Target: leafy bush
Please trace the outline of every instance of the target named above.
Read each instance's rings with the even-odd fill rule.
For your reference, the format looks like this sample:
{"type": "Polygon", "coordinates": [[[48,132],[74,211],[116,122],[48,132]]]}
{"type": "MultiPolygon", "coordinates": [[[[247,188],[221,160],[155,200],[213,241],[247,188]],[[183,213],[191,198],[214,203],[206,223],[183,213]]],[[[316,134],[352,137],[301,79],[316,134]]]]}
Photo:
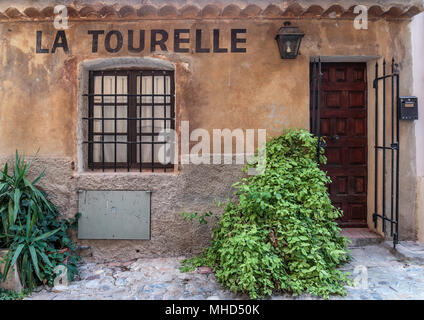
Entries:
{"type": "Polygon", "coordinates": [[[25,298],[26,294],[22,292],[18,293],[14,291],[10,290],[5,290],[7,289],[0,288],[0,301],[15,300],[23,300],[21,299],[25,298]]]}
{"type": "Polygon", "coordinates": [[[59,218],[60,214],[57,208],[46,198],[46,194],[34,185],[43,177],[45,170],[32,182],[28,180],[28,172],[33,162],[28,163],[16,153],[16,159],[14,165],[13,174],[9,176],[7,162],[0,174],[0,247],[9,248],[5,261],[5,266],[1,280],[5,280],[11,267],[17,262],[22,284],[31,291],[37,285],[42,283],[52,286],[57,275],[54,270],[57,265],[65,265],[68,270],[68,279],[72,280],[78,272],[76,264],[79,258],[74,253],[75,247],[68,234],[68,230],[75,227],[77,217],[69,221],[59,218]]]}
{"type": "MultiPolygon", "coordinates": [[[[331,204],[326,185],[331,182],[324,172],[319,169],[316,160],[317,139],[305,130],[290,130],[266,144],[266,164],[264,174],[249,176],[234,184],[237,201],[229,201],[224,207],[224,213],[215,226],[210,247],[206,248],[202,255],[183,261],[182,271],[187,271],[197,266],[208,265],[214,270],[217,280],[234,292],[247,293],[252,298],[264,297],[275,291],[285,291],[296,295],[304,292],[327,298],[331,294],[346,294],[344,286],[348,281],[347,274],[338,271],[336,267],[348,259],[347,240],[339,234],[340,229],[335,221],[342,213],[331,204]]],[[[326,160],[321,149],[321,162],[326,160]]],[[[247,166],[244,170],[257,164],[257,162],[247,166]]]]}

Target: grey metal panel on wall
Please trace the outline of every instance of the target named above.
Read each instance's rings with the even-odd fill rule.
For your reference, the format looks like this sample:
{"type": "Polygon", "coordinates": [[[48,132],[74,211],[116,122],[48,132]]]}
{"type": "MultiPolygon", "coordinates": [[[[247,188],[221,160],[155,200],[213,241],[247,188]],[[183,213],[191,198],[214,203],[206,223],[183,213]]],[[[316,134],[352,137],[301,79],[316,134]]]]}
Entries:
{"type": "Polygon", "coordinates": [[[79,190],[79,211],[81,214],[78,224],[78,239],[137,239],[146,240],[150,239],[150,207],[151,191],[97,191],[79,190]]]}

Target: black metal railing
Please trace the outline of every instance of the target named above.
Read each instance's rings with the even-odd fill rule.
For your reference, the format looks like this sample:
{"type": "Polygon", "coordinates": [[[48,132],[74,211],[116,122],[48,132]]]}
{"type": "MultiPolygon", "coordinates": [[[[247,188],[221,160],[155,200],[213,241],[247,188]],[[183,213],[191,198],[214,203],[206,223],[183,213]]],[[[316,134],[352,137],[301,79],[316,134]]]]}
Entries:
{"type": "Polygon", "coordinates": [[[382,227],[382,231],[386,234],[386,223],[390,223],[390,236],[393,237],[393,242],[394,248],[399,241],[399,141],[399,72],[394,59],[392,59],[390,73],[386,73],[386,61],[384,60],[382,66],[382,75],[379,77],[379,63],[375,64],[375,78],[373,84],[375,92],[375,154],[374,158],[375,162],[374,175],[375,182],[374,195],[374,210],[373,219],[376,229],[378,225],[378,219],[381,219],[382,227]],[[390,108],[390,120],[389,124],[390,128],[387,128],[387,119],[388,115],[387,104],[387,82],[390,81],[390,86],[391,90],[389,98],[390,108]],[[387,201],[388,185],[390,189],[390,215],[387,211],[387,201]],[[391,174],[387,178],[388,163],[387,155],[391,158],[389,168],[391,174]],[[388,143],[387,134],[390,133],[390,144],[388,143]],[[381,139],[379,126],[382,122],[381,139]],[[379,201],[379,193],[381,189],[381,204],[379,201]],[[381,179],[379,176],[379,170],[381,164],[381,179]],[[380,106],[380,93],[382,97],[382,103],[380,106]]]}
{"type": "Polygon", "coordinates": [[[311,103],[312,107],[311,114],[312,114],[311,121],[311,132],[316,136],[318,141],[317,148],[317,162],[320,163],[320,157],[321,147],[325,147],[325,143],[321,142],[321,129],[320,125],[321,119],[320,120],[321,108],[321,100],[322,96],[321,92],[322,80],[322,67],[321,58],[317,57],[312,59],[311,65],[312,77],[311,76],[312,81],[311,85],[312,91],[312,99],[311,103]]]}

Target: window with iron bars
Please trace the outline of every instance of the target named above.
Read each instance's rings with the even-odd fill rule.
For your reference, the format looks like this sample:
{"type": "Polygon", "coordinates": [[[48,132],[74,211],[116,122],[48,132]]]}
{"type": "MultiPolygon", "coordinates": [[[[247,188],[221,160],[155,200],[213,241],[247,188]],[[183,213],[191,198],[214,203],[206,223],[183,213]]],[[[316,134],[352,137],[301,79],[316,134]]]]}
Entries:
{"type": "Polygon", "coordinates": [[[167,148],[161,148],[166,142],[158,138],[161,131],[165,129],[175,129],[174,90],[174,71],[150,70],[112,70],[110,71],[90,71],[89,80],[89,93],[85,95],[89,100],[88,116],[83,119],[88,121],[88,139],[84,142],[88,144],[88,165],[91,170],[114,171],[168,171],[172,171],[174,164],[163,165],[159,160],[159,153],[167,148]]]}

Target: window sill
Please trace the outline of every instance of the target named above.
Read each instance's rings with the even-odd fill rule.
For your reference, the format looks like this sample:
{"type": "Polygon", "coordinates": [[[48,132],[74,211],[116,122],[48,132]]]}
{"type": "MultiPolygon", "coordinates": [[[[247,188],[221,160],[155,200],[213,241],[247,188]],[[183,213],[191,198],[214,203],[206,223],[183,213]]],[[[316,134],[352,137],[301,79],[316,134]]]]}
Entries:
{"type": "Polygon", "coordinates": [[[180,174],[180,171],[179,171],[175,169],[174,170],[170,170],[165,172],[161,171],[156,171],[152,172],[152,170],[139,172],[140,171],[116,171],[116,172],[112,170],[108,171],[105,170],[104,172],[100,170],[76,172],[73,176],[76,178],[80,177],[99,176],[127,177],[130,176],[138,177],[145,176],[176,176],[180,174]]]}

